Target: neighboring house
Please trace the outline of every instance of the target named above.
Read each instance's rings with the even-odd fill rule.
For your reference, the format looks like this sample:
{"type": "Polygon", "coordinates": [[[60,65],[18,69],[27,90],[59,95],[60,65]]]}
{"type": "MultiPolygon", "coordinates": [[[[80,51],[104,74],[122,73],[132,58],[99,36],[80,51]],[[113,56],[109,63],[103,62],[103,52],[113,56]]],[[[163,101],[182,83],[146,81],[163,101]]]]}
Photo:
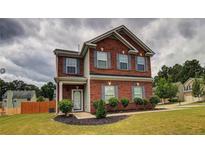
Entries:
{"type": "MultiPolygon", "coordinates": [[[[187,102],[195,102],[201,100],[205,100],[204,96],[203,96],[199,98],[195,98],[197,97],[192,96],[192,86],[195,79],[196,78],[189,78],[184,84],[184,91],[183,89],[184,93],[184,101],[187,102]]],[[[197,78],[198,80],[202,81],[202,78],[197,78]]],[[[205,89],[205,86],[204,87],[205,89]]]]}
{"type": "Polygon", "coordinates": [[[120,99],[126,97],[132,102],[134,97],[148,98],[152,96],[152,88],[151,65],[151,58],[155,53],[148,47],[128,29],[123,25],[122,25],[107,32],[84,43],[80,52],[67,50],[57,49],[53,50],[56,56],[56,69],[57,75],[55,78],[56,84],[57,82],[56,102],[63,99],[71,99],[74,104],[73,111],[95,112],[93,105],[94,100],[104,99],[107,102],[109,98],[116,97],[120,99]]]}
{"type": "Polygon", "coordinates": [[[36,101],[36,95],[35,91],[15,91],[9,90],[3,95],[2,99],[3,97],[3,107],[6,111],[7,114],[11,113],[12,115],[13,109],[17,109],[19,108],[20,110],[21,102],[30,101],[36,101]]]}

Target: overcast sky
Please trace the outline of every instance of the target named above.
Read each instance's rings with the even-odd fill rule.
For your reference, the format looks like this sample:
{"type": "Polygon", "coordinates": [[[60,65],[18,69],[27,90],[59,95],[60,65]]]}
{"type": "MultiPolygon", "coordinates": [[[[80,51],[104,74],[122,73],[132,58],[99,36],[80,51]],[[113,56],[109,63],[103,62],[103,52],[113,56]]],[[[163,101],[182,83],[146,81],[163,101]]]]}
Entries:
{"type": "Polygon", "coordinates": [[[82,45],[83,42],[88,40],[109,30],[123,24],[126,26],[152,49],[156,54],[152,59],[152,72],[153,76],[158,72],[162,65],[166,64],[166,65],[171,66],[177,63],[183,63],[185,60],[198,59],[204,67],[205,61],[205,19],[0,19],[0,67],[6,68],[6,73],[3,75],[0,74],[0,78],[10,81],[17,79],[40,86],[46,82],[53,81],[55,74],[55,57],[52,51],[56,48],[59,48],[71,50],[78,50],[78,45],[82,45]]]}

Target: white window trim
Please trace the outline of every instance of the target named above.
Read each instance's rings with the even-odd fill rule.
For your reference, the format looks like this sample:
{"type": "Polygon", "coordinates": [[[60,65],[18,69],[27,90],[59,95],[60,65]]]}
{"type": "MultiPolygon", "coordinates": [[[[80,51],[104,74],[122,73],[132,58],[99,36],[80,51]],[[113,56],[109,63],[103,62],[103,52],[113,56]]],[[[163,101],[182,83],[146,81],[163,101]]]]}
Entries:
{"type": "Polygon", "coordinates": [[[114,96],[112,97],[116,97],[115,94],[116,93],[115,90],[115,86],[113,85],[107,85],[105,86],[104,87],[104,95],[106,103],[108,103],[108,100],[106,100],[106,87],[113,87],[114,92],[113,90],[114,93],[114,96]]]}
{"type": "Polygon", "coordinates": [[[108,56],[107,55],[108,53],[107,52],[97,51],[97,56],[96,57],[97,57],[97,68],[107,69],[108,68],[108,56]],[[106,67],[105,68],[104,67],[100,67],[98,61],[105,61],[106,62],[106,67]],[[103,53],[106,54],[106,60],[105,59],[100,59],[100,57],[98,57],[98,55],[99,53],[103,53]],[[99,59],[98,59],[99,58],[99,59]]]}
{"type": "Polygon", "coordinates": [[[145,72],[146,68],[145,69],[146,66],[145,57],[143,57],[137,56],[137,61],[136,62],[137,68],[136,66],[137,71],[145,72]],[[138,65],[143,65],[144,66],[144,70],[140,70],[138,69],[138,65]],[[143,58],[144,59],[144,63],[139,63],[139,58],[143,58]]]}
{"type": "Polygon", "coordinates": [[[66,73],[69,74],[77,74],[77,60],[76,58],[66,58],[66,73]],[[70,59],[74,59],[76,62],[76,64],[74,65],[72,65],[68,64],[68,60],[70,59]],[[75,73],[72,73],[68,72],[68,68],[67,70],[68,67],[75,67],[75,73]]]}
{"type": "Polygon", "coordinates": [[[141,97],[139,97],[143,99],[143,87],[141,86],[134,86],[133,93],[133,98],[135,98],[135,88],[141,88],[141,97]]]}
{"type": "Polygon", "coordinates": [[[119,66],[121,70],[128,70],[129,69],[128,66],[129,62],[128,55],[120,54],[119,55],[119,64],[120,66],[119,66]],[[126,63],[127,65],[127,69],[125,69],[121,68],[121,67],[120,63],[126,63]],[[125,62],[126,61],[121,61],[120,56],[127,56],[127,61],[125,62]]]}

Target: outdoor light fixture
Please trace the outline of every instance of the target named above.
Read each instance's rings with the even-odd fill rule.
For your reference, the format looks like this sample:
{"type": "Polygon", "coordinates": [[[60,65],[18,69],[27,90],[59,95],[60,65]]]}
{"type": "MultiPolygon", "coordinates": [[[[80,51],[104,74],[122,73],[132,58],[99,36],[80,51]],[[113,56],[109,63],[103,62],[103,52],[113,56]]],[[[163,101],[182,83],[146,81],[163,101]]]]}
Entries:
{"type": "Polygon", "coordinates": [[[137,86],[139,86],[139,83],[137,81],[137,86]]]}
{"type": "Polygon", "coordinates": [[[126,51],[122,51],[123,55],[125,52],[126,51]]]}
{"type": "Polygon", "coordinates": [[[111,85],[111,82],[108,82],[108,85],[111,85]]]}
{"type": "Polygon", "coordinates": [[[101,48],[101,51],[105,50],[103,49],[105,48],[101,48]]]}

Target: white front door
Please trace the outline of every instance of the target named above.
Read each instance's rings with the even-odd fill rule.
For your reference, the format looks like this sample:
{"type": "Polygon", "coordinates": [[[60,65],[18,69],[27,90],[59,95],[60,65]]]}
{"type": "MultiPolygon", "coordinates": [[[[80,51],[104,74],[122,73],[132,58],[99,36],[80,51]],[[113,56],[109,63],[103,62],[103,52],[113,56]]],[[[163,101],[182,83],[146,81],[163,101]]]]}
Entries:
{"type": "Polygon", "coordinates": [[[72,96],[73,106],[73,110],[76,111],[82,111],[83,109],[83,90],[81,89],[73,89],[72,92],[72,96]]]}

